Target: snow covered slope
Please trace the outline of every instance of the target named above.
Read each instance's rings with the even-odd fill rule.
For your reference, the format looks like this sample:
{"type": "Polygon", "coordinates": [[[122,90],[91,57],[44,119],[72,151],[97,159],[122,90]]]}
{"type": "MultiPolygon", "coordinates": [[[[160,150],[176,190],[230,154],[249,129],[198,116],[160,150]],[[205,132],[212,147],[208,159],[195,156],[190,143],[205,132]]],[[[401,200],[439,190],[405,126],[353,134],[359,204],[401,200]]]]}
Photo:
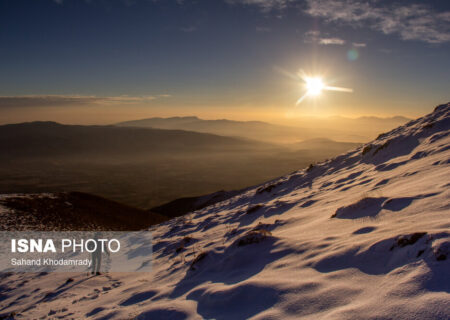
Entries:
{"type": "Polygon", "coordinates": [[[244,193],[186,216],[175,219],[152,228],[154,236],[153,270],[152,274],[113,274],[88,278],[84,275],[71,275],[73,281],[67,282],[68,274],[33,274],[4,276],[1,280],[1,314],[16,312],[16,318],[62,317],[108,319],[337,319],[450,319],[450,159],[450,104],[438,106],[433,113],[382,135],[373,142],[336,158],[249,189],[244,193]]]}

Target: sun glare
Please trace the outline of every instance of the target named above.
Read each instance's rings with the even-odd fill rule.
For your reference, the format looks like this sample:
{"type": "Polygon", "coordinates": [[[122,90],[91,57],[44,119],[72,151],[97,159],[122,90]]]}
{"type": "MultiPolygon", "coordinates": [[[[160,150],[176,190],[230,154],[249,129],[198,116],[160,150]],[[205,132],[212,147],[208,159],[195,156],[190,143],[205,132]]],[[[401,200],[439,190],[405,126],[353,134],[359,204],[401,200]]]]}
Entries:
{"type": "Polygon", "coordinates": [[[316,96],[320,94],[324,88],[324,84],[322,80],[320,78],[316,77],[314,78],[306,78],[305,80],[306,84],[307,94],[311,96],[316,96]]]}
{"type": "Polygon", "coordinates": [[[339,87],[331,86],[324,82],[321,77],[315,76],[313,77],[307,76],[301,69],[296,76],[286,72],[290,76],[294,79],[303,81],[304,86],[306,90],[302,96],[297,100],[296,105],[299,105],[305,98],[310,97],[316,97],[320,95],[324,91],[332,91],[352,93],[354,89],[339,87]]]}

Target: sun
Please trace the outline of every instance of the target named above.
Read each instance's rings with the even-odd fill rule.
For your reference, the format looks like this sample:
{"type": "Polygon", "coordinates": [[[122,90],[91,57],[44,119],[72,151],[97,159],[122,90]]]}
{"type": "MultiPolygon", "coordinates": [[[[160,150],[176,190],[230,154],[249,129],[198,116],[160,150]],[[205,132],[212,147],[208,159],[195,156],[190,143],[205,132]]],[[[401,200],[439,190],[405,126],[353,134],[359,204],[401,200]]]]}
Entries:
{"type": "Polygon", "coordinates": [[[316,96],[320,94],[325,87],[325,86],[321,78],[317,77],[313,77],[315,78],[305,78],[306,87],[307,93],[309,96],[316,96]]]}
{"type": "Polygon", "coordinates": [[[289,77],[295,81],[305,89],[302,96],[297,100],[296,105],[298,105],[304,101],[308,97],[316,99],[324,91],[331,91],[347,93],[352,93],[353,89],[349,88],[339,87],[330,85],[330,79],[324,81],[322,75],[314,74],[316,75],[311,75],[306,73],[301,69],[296,73],[294,74],[288,71],[282,70],[284,69],[277,68],[278,71],[289,77]]]}
{"type": "Polygon", "coordinates": [[[300,80],[303,84],[306,90],[302,96],[297,100],[296,105],[299,105],[305,98],[310,97],[316,97],[320,95],[324,91],[332,91],[352,93],[354,89],[332,86],[327,83],[323,81],[321,77],[317,76],[309,76],[302,71],[304,70],[300,70],[296,75],[292,75],[291,77],[296,80],[300,80]]]}

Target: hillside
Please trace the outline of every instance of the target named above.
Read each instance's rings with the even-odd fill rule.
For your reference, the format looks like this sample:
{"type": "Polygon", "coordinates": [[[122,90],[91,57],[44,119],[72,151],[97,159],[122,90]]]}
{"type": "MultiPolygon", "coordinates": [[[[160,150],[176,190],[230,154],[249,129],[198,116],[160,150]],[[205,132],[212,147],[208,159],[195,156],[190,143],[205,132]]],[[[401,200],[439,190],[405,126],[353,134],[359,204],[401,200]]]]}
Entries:
{"type": "Polygon", "coordinates": [[[69,285],[65,274],[38,275],[26,274],[5,275],[0,281],[0,285],[5,288],[1,303],[2,314],[16,313],[23,318],[38,318],[50,315],[62,318],[129,319],[415,319],[448,319],[450,315],[450,235],[449,231],[450,197],[450,103],[436,107],[434,112],[382,135],[372,142],[339,156],[249,189],[231,198],[188,215],[165,222],[150,229],[153,233],[153,271],[149,274],[114,274],[88,278],[84,275],[73,275],[69,285]]]}
{"type": "Polygon", "coordinates": [[[0,195],[0,231],[32,230],[37,231],[109,230],[119,231],[124,230],[141,230],[152,225],[168,220],[168,218],[157,213],[144,211],[93,195],[79,192],[68,192],[62,193],[18,194],[6,194],[0,195]]]}

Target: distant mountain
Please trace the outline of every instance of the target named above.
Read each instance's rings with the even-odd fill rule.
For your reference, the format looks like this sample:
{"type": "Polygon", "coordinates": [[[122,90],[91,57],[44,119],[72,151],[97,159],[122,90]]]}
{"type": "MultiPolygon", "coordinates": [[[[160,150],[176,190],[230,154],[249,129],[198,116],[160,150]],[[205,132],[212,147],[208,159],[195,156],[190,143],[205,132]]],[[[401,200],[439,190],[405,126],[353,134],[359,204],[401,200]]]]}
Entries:
{"type": "Polygon", "coordinates": [[[173,129],[215,134],[225,136],[245,137],[246,138],[274,142],[291,142],[302,139],[307,135],[307,131],[301,128],[277,125],[259,121],[237,121],[224,119],[212,120],[206,120],[193,116],[188,117],[152,118],[123,122],[117,124],[117,126],[124,127],[158,128],[161,129],[173,129]]]}
{"type": "MultiPolygon", "coordinates": [[[[361,116],[363,117],[358,117],[352,120],[369,121],[389,122],[407,123],[413,119],[402,116],[397,116],[382,118],[384,117],[368,116],[361,116]]],[[[343,119],[347,119],[349,118],[345,118],[343,119]]]]}
{"type": "Polygon", "coordinates": [[[284,120],[287,125],[274,124],[258,121],[237,121],[224,119],[214,120],[207,120],[201,119],[195,116],[187,117],[152,118],[122,122],[116,126],[127,127],[157,128],[164,129],[175,129],[216,134],[226,136],[237,136],[276,143],[294,143],[298,141],[303,140],[323,137],[336,139],[341,141],[360,142],[368,141],[376,137],[376,135],[406,123],[409,119],[400,116],[389,118],[367,117],[362,117],[354,119],[342,117],[314,118],[308,117],[289,119],[284,120]]]}
{"type": "Polygon", "coordinates": [[[46,157],[71,155],[75,156],[98,155],[133,156],[139,154],[184,153],[222,151],[237,151],[263,149],[273,147],[258,142],[209,134],[176,130],[167,130],[148,128],[137,128],[110,126],[96,126],[64,125],[53,122],[30,122],[0,126],[0,142],[3,152],[0,154],[0,158],[29,157],[46,157]]]}

